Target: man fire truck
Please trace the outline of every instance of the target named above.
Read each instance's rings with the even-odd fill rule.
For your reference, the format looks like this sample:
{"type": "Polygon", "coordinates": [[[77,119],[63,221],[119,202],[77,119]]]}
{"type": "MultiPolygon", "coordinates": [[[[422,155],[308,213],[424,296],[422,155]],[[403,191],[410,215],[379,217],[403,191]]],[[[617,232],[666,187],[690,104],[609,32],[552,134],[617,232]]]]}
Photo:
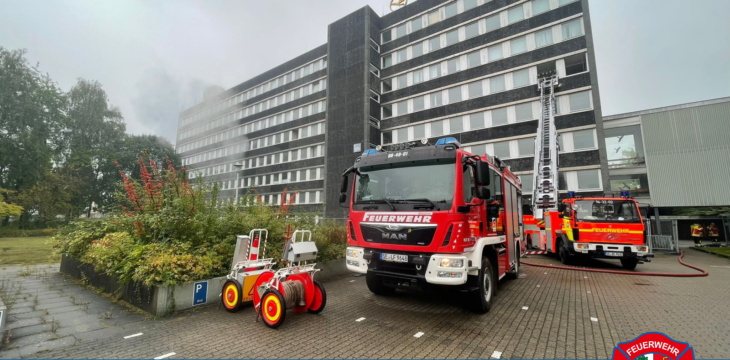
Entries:
{"type": "Polygon", "coordinates": [[[521,185],[518,178],[497,158],[475,155],[465,151],[454,138],[444,138],[431,145],[425,139],[418,143],[397,144],[387,149],[380,147],[365,151],[343,175],[340,199],[341,204],[347,199],[348,188],[350,193],[346,261],[348,270],[366,275],[367,287],[374,293],[380,295],[392,294],[397,289],[423,289],[434,284],[457,287],[467,293],[474,310],[481,313],[489,311],[500,279],[507,275],[515,278],[519,268],[519,253],[521,238],[521,185]]]}
{"type": "Polygon", "coordinates": [[[608,197],[576,197],[574,192],[568,191],[568,199],[558,200],[558,148],[557,133],[554,120],[555,106],[554,90],[558,85],[558,76],[553,74],[539,78],[538,85],[541,102],[541,113],[535,145],[534,180],[532,203],[533,214],[523,216],[524,230],[527,246],[539,249],[530,253],[546,253],[557,254],[564,264],[570,264],[576,255],[583,254],[596,258],[620,259],[622,265],[625,269],[633,270],[640,261],[648,261],[651,256],[647,245],[644,224],[636,201],[628,196],[628,192],[622,192],[620,198],[608,197]]]}

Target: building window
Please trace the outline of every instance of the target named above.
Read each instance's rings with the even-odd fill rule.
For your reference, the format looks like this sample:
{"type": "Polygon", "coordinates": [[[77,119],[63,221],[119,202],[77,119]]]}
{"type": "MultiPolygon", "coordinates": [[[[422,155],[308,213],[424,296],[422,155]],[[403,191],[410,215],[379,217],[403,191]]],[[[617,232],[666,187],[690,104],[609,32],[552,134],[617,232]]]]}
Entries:
{"type": "Polygon", "coordinates": [[[463,3],[464,7],[464,11],[467,11],[477,6],[477,0],[464,0],[463,3]]]}
{"type": "Polygon", "coordinates": [[[406,25],[405,23],[395,28],[396,37],[394,38],[400,38],[406,35],[406,25]]]}
{"type": "Polygon", "coordinates": [[[522,6],[521,5],[512,8],[507,11],[508,19],[508,24],[511,24],[520,21],[524,19],[524,14],[522,6]]]}
{"type": "Polygon", "coordinates": [[[533,0],[532,3],[532,10],[533,16],[546,12],[550,10],[550,7],[549,0],[533,0]]]}
{"type": "Polygon", "coordinates": [[[474,130],[481,129],[485,127],[484,114],[483,112],[480,112],[472,114],[469,117],[470,126],[470,130],[474,130]]]}
{"type": "Polygon", "coordinates": [[[498,60],[503,58],[502,44],[499,44],[488,47],[488,59],[490,62],[498,60]]]}
{"type": "Polygon", "coordinates": [[[519,177],[522,184],[522,190],[523,194],[525,194],[532,193],[534,188],[534,175],[520,175],[519,177]]]}
{"type": "Polygon", "coordinates": [[[535,33],[535,40],[536,48],[544,47],[553,44],[552,31],[551,27],[546,29],[542,30],[535,33]]]}
{"type": "Polygon", "coordinates": [[[382,91],[383,93],[387,92],[392,91],[392,78],[389,78],[382,81],[382,91]]]}
{"type": "Polygon", "coordinates": [[[415,140],[419,140],[425,138],[425,124],[421,124],[413,127],[414,138],[415,140]]]}
{"type": "Polygon", "coordinates": [[[529,80],[529,71],[528,69],[524,69],[519,71],[513,72],[513,88],[516,88],[524,86],[529,85],[530,81],[529,80]]]}
{"type": "Polygon", "coordinates": [[[441,48],[440,41],[440,36],[436,36],[436,37],[431,38],[428,40],[429,52],[432,52],[437,50],[441,48]]]}
{"type": "Polygon", "coordinates": [[[392,58],[392,54],[389,54],[384,57],[383,58],[383,63],[382,67],[384,68],[389,67],[393,65],[392,58]]]}
{"type": "Polygon", "coordinates": [[[437,8],[437,10],[433,11],[428,14],[428,25],[432,25],[437,23],[441,21],[440,16],[440,12],[437,8]]]}
{"type": "Polygon", "coordinates": [[[444,15],[445,15],[444,19],[449,18],[456,15],[457,13],[457,6],[456,1],[455,1],[450,4],[444,7],[444,15]]]}
{"type": "Polygon", "coordinates": [[[473,22],[473,23],[466,25],[465,30],[466,39],[468,39],[476,36],[479,35],[478,22],[473,22]]]}
{"type": "Polygon", "coordinates": [[[413,111],[415,112],[423,110],[425,107],[425,97],[427,96],[420,96],[413,99],[413,111]]]}
{"type": "Polygon", "coordinates": [[[456,29],[446,33],[446,46],[449,46],[455,44],[459,42],[458,29],[456,29]]]}
{"type": "Polygon", "coordinates": [[[526,52],[527,50],[526,37],[523,36],[515,39],[511,40],[510,45],[511,51],[511,55],[515,55],[526,52]]]}
{"type": "Polygon", "coordinates": [[[486,144],[482,144],[478,145],[472,145],[468,151],[472,153],[472,154],[481,155],[486,154],[486,144]]]}
{"type": "Polygon", "coordinates": [[[411,33],[412,33],[421,29],[422,29],[422,19],[423,18],[419,17],[410,22],[411,26],[411,33]]]}
{"type": "Polygon", "coordinates": [[[510,150],[509,143],[510,142],[507,141],[503,142],[494,143],[493,148],[494,156],[496,156],[502,159],[506,159],[510,158],[510,150]]]}
{"type": "Polygon", "coordinates": [[[408,86],[407,78],[407,74],[402,74],[404,75],[401,75],[396,78],[397,88],[399,90],[404,88],[408,86]]]}
{"type": "Polygon", "coordinates": [[[500,18],[499,14],[486,18],[486,31],[488,32],[500,28],[500,18]]]}
{"type": "Polygon", "coordinates": [[[578,189],[580,190],[601,189],[600,183],[599,172],[598,170],[583,170],[581,171],[576,171],[577,175],[578,185],[578,189]]]}
{"type": "Polygon", "coordinates": [[[460,67],[460,61],[459,57],[457,57],[451,59],[447,61],[447,68],[448,74],[452,74],[461,70],[460,67]]]}
{"type": "Polygon", "coordinates": [[[462,101],[461,86],[459,86],[452,88],[448,89],[449,104],[452,104],[456,102],[462,101]]]}
{"type": "Polygon", "coordinates": [[[444,105],[443,102],[442,95],[442,91],[438,91],[430,94],[431,98],[430,105],[431,108],[444,105]]]}
{"type": "Polygon", "coordinates": [[[437,121],[430,124],[431,126],[431,137],[435,137],[445,135],[446,133],[444,130],[444,126],[446,122],[447,121],[441,120],[437,121]]]}
{"type": "Polygon", "coordinates": [[[609,168],[633,167],[640,166],[645,164],[644,157],[644,152],[640,125],[633,125],[624,127],[604,129],[604,135],[608,164],[609,168]]]}
{"type": "Polygon", "coordinates": [[[564,58],[566,76],[568,76],[580,73],[587,71],[587,65],[585,59],[585,54],[578,54],[574,55],[564,58]]]}
{"type": "Polygon", "coordinates": [[[412,58],[414,58],[422,55],[423,53],[423,42],[419,42],[411,46],[412,56],[412,58]]]}
{"type": "Polygon", "coordinates": [[[407,128],[401,128],[394,131],[396,132],[396,137],[395,141],[400,142],[408,141],[408,133],[407,128]]]}
{"type": "Polygon", "coordinates": [[[588,90],[583,92],[575,93],[569,95],[570,111],[573,112],[581,110],[590,109],[590,96],[588,90]]]}
{"type": "Polygon", "coordinates": [[[494,126],[503,125],[508,123],[508,119],[507,110],[506,108],[502,108],[500,109],[495,109],[491,111],[492,121],[492,125],[494,126]]]}
{"type": "Polygon", "coordinates": [[[576,131],[572,133],[573,136],[574,150],[591,149],[596,148],[593,133],[593,128],[588,130],[576,131]]]}
{"type": "Polygon", "coordinates": [[[468,54],[467,55],[467,68],[472,68],[481,65],[481,60],[480,51],[475,51],[468,54]]]}
{"type": "Polygon", "coordinates": [[[375,65],[371,64],[369,64],[369,68],[371,73],[378,77],[380,76],[379,71],[379,70],[375,65]]]}
{"type": "Polygon", "coordinates": [[[649,197],[650,193],[647,174],[633,174],[631,175],[613,175],[609,176],[610,190],[615,193],[619,193],[622,191],[630,191],[631,195],[634,196],[649,197]]]}
{"type": "Polygon", "coordinates": [[[457,117],[455,118],[449,119],[450,133],[459,133],[463,131],[463,126],[462,119],[461,117],[457,117]]]}
{"type": "Polygon", "coordinates": [[[562,39],[563,41],[577,37],[583,35],[582,30],[581,23],[581,19],[578,19],[564,23],[561,25],[562,33],[562,39]]]}
{"type": "Polygon", "coordinates": [[[468,86],[469,98],[472,99],[478,97],[483,96],[482,82],[480,79],[479,81],[473,82],[468,84],[468,86]]]}
{"type": "Polygon", "coordinates": [[[412,74],[413,79],[413,83],[414,85],[422,82],[423,80],[423,69],[421,69],[414,71],[412,74]]]}
{"type": "Polygon", "coordinates": [[[429,67],[429,71],[430,79],[434,79],[439,77],[442,76],[441,71],[441,66],[440,64],[436,64],[429,67]]]}
{"type": "Polygon", "coordinates": [[[490,93],[494,93],[498,92],[503,91],[505,90],[505,86],[504,75],[498,75],[500,76],[496,76],[489,79],[490,83],[490,93]]]}
{"type": "Polygon", "coordinates": [[[517,140],[518,148],[518,155],[521,156],[534,156],[534,149],[535,143],[534,138],[528,138],[524,139],[521,139],[517,140]]]}
{"type": "Polygon", "coordinates": [[[404,48],[404,49],[397,51],[396,54],[397,62],[395,63],[401,63],[406,61],[407,59],[407,49],[404,48]]]}

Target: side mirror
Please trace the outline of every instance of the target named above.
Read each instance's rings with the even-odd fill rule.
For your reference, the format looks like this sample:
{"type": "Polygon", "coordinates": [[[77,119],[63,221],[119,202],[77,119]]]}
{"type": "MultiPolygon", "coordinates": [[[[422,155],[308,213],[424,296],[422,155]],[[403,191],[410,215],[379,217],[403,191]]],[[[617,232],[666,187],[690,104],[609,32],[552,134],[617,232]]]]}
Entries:
{"type": "Polygon", "coordinates": [[[488,186],[490,183],[490,172],[489,165],[485,162],[481,161],[477,161],[475,171],[476,169],[476,181],[477,185],[484,186],[488,186]]]}
{"type": "Polygon", "coordinates": [[[558,212],[562,213],[565,212],[566,208],[566,204],[561,202],[559,204],[558,202],[557,208],[558,212]]]}
{"type": "Polygon", "coordinates": [[[339,203],[344,203],[346,200],[346,193],[340,193],[339,198],[339,203]]]}
{"type": "Polygon", "coordinates": [[[487,188],[483,187],[479,187],[476,191],[476,197],[480,199],[489,199],[491,196],[490,190],[487,188]]]}

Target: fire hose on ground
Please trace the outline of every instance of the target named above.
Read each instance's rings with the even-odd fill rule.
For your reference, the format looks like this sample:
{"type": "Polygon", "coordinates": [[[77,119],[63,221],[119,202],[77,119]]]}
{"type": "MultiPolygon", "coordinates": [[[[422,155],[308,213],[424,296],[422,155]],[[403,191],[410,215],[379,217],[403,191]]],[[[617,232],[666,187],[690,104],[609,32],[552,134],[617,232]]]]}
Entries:
{"type": "Polygon", "coordinates": [[[688,264],[683,261],[684,251],[680,249],[680,253],[678,260],[680,264],[700,272],[701,273],[691,273],[687,274],[679,273],[643,272],[626,271],[618,270],[596,269],[580,268],[568,266],[563,266],[542,264],[538,264],[521,261],[519,263],[531,266],[556,269],[603,273],[627,275],[657,276],[668,277],[700,277],[707,276],[709,273],[705,270],[693,265],[688,264]]]}

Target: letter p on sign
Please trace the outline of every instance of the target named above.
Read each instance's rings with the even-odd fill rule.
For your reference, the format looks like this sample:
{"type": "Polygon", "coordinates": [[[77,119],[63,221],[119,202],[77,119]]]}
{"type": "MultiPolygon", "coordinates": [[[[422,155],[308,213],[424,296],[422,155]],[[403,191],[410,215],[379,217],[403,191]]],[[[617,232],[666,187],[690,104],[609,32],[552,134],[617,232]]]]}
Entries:
{"type": "Polygon", "coordinates": [[[203,281],[201,282],[194,282],[193,306],[204,304],[207,302],[207,289],[208,281],[203,281]]]}

